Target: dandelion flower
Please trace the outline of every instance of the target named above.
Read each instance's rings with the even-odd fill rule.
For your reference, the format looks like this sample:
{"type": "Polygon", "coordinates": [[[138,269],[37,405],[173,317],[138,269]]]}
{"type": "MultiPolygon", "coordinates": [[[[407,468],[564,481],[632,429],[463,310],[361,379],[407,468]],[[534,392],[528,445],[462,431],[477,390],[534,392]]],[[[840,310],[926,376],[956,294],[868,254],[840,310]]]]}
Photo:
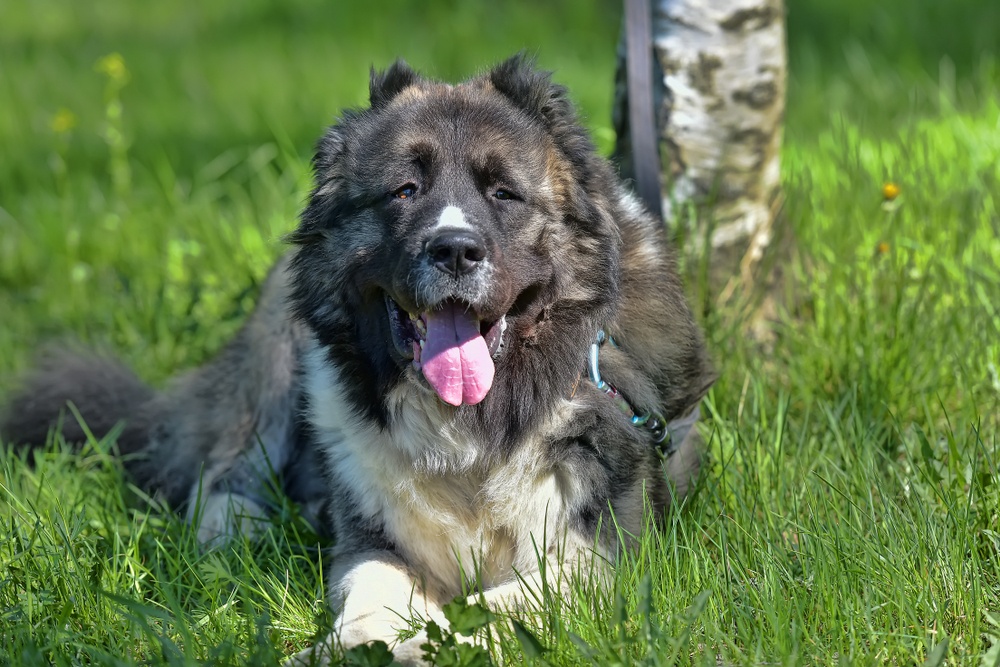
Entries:
{"type": "Polygon", "coordinates": [[[888,182],[882,186],[882,195],[886,201],[893,201],[898,197],[901,191],[900,187],[896,183],[888,182]]]}
{"type": "Polygon", "coordinates": [[[95,70],[107,76],[111,81],[121,84],[125,83],[128,79],[129,74],[123,58],[117,51],[100,58],[95,65],[95,70]]]}
{"type": "Polygon", "coordinates": [[[77,122],[75,114],[71,111],[65,108],[60,108],[53,116],[50,122],[50,127],[53,132],[60,135],[67,133],[75,127],[77,122]]]}

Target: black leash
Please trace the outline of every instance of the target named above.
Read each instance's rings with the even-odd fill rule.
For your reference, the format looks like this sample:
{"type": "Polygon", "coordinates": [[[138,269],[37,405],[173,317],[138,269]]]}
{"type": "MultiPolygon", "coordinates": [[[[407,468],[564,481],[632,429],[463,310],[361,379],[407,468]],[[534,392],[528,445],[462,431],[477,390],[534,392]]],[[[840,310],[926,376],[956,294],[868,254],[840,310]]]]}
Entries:
{"type": "Polygon", "coordinates": [[[658,150],[658,136],[654,113],[653,78],[652,56],[653,52],[652,35],[652,14],[649,0],[625,0],[626,64],[629,116],[629,130],[631,137],[633,165],[636,191],[650,212],[659,218],[663,218],[660,184],[660,160],[658,150]]]}
{"type": "MultiPolygon", "coordinates": [[[[649,211],[662,220],[663,216],[660,183],[659,139],[655,120],[654,89],[652,16],[650,0],[625,0],[626,69],[629,113],[628,124],[631,142],[635,190],[649,211]]],[[[697,404],[685,414],[669,422],[657,411],[643,412],[638,410],[612,385],[602,379],[599,368],[599,348],[606,342],[615,342],[600,329],[588,355],[588,374],[591,381],[610,398],[633,425],[648,432],[654,444],[664,457],[669,458],[687,437],[691,429],[700,417],[700,410],[697,404]]]]}

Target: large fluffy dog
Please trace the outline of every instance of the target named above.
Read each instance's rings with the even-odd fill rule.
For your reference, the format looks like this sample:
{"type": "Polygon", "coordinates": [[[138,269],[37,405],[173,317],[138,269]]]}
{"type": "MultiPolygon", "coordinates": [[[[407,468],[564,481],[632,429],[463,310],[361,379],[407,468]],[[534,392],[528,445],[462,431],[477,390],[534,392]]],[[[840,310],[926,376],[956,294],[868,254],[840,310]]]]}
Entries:
{"type": "MultiPolygon", "coordinates": [[[[114,362],[66,353],[49,357],[13,399],[3,431],[8,440],[37,444],[70,399],[98,434],[124,420],[119,444],[137,481],[188,512],[207,541],[267,512],[263,486],[277,470],[289,495],[307,503],[322,502],[336,538],[328,587],[344,646],[380,639],[392,643],[409,608],[432,617],[470,580],[495,604],[516,604],[522,585],[538,585],[542,568],[559,584],[561,566],[596,560],[612,561],[624,535],[639,533],[647,505],[658,512],[687,487],[697,465],[696,436],[685,426],[712,379],[700,335],[684,299],[661,223],[645,213],[591,144],[562,88],[518,57],[458,86],[426,80],[400,62],[371,79],[370,108],[348,112],[321,139],[315,159],[315,186],[287,254],[270,274],[255,314],[213,362],[155,393],[114,362]]],[[[415,661],[420,652],[413,640],[397,646],[397,657],[415,661]]],[[[66,425],[66,438],[81,438],[79,428],[66,425]]]]}

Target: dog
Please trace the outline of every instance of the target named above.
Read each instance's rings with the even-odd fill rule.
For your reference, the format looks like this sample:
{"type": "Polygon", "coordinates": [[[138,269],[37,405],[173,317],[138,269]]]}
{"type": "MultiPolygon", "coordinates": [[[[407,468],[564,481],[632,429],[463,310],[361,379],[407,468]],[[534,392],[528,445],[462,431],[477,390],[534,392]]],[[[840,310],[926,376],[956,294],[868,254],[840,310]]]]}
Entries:
{"type": "MultiPolygon", "coordinates": [[[[605,567],[642,531],[648,507],[657,515],[686,493],[698,469],[697,406],[715,378],[702,337],[685,299],[663,223],[645,212],[581,128],[566,90],[520,55],[456,86],[424,78],[401,61],[370,77],[370,105],[346,112],[319,140],[313,164],[315,184],[286,254],[268,275],[256,309],[237,335],[212,361],[154,392],[116,361],[69,350],[47,355],[12,398],[0,430],[8,442],[39,444],[70,400],[96,435],[121,426],[117,444],[130,474],[141,486],[188,513],[204,543],[252,529],[269,510],[264,487],[277,474],[288,496],[321,513],[335,537],[326,589],[337,620],[329,644],[346,648],[380,639],[394,646],[398,661],[420,663],[420,637],[394,643],[409,612],[440,620],[442,605],[474,586],[478,598],[498,607],[517,607],[530,587],[563,586],[571,567],[605,567]]],[[[65,419],[66,440],[84,440],[83,428],[65,419]]]]}

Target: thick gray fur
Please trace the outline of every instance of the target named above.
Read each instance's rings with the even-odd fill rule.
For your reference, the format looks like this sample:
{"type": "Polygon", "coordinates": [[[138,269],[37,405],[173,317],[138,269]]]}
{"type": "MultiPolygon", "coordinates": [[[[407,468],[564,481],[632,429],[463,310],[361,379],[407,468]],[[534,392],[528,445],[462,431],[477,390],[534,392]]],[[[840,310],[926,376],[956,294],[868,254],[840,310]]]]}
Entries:
{"type": "MultiPolygon", "coordinates": [[[[315,187],[291,241],[294,246],[269,274],[256,310],[238,335],[211,362],[154,393],[116,361],[72,352],[49,354],[11,399],[0,432],[8,442],[38,445],[72,400],[98,438],[121,421],[119,447],[136,482],[189,514],[205,541],[250,528],[266,510],[270,481],[312,508],[324,504],[336,541],[328,574],[329,602],[339,615],[332,642],[347,647],[377,639],[392,642],[410,610],[443,623],[440,607],[473,583],[494,606],[524,605],[524,587],[566,585],[566,568],[610,563],[646,527],[649,508],[659,517],[690,485],[699,463],[699,438],[693,429],[666,463],[655,447],[585,375],[587,349],[602,327],[618,342],[602,350],[601,374],[642,412],[657,410],[671,421],[695,408],[715,378],[698,328],[685,300],[662,222],[647,214],[596,150],[577,120],[566,91],[522,58],[514,58],[456,87],[422,78],[401,62],[371,78],[371,107],[350,111],[320,139],[314,163],[315,187]],[[491,390],[479,404],[445,406],[407,354],[417,337],[405,318],[457,303],[475,315],[486,338],[504,322],[493,357],[496,371],[491,390]],[[461,272],[443,269],[427,248],[438,241],[445,209],[482,251],[461,272]]],[[[420,636],[398,644],[395,657],[412,665],[421,661],[420,636]]],[[[72,441],[83,436],[74,420],[62,420],[63,434],[72,441]]]]}

